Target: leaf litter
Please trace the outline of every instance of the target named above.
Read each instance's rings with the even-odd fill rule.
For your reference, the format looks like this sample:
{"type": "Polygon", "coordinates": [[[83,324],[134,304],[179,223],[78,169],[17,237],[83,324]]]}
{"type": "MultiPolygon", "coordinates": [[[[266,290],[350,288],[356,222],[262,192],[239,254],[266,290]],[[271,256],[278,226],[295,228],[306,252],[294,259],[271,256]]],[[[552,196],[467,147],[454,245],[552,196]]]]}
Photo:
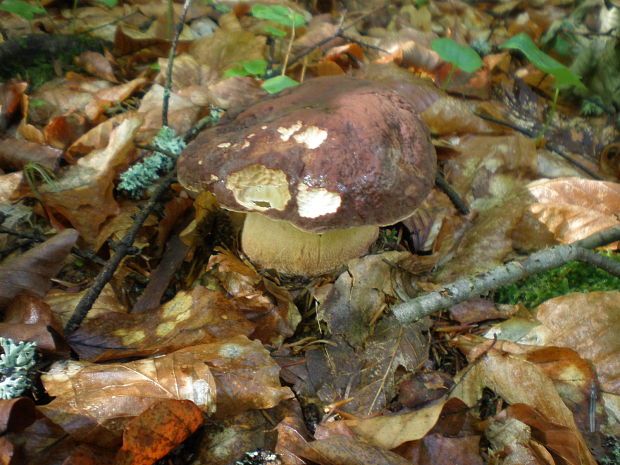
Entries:
{"type": "MultiPolygon", "coordinates": [[[[567,244],[618,225],[618,171],[614,169],[615,115],[577,116],[575,98],[562,89],[557,110],[547,120],[554,82],[520,55],[496,48],[522,33],[538,44],[550,23],[558,27],[572,10],[559,2],[494,5],[491,9],[455,2],[419,2],[402,6],[371,1],[358,2],[345,14],[334,5],[305,7],[281,0],[275,3],[310,21],[279,37],[245,5],[195,3],[190,9],[173,64],[168,124],[181,135],[217,107],[233,113],[267,95],[259,85],[286,60],[307,53],[284,71],[297,81],[330,74],[351,74],[386,84],[411,99],[430,129],[444,176],[473,212],[463,217],[437,189],[406,224],[420,231],[414,239],[397,227],[385,228],[373,254],[352,261],[342,274],[309,281],[262,273],[245,260],[235,244],[240,221],[233,213],[226,222],[214,221],[215,203],[194,218],[185,193],[175,184],[169,194],[169,213],[154,212],[81,327],[63,340],[61,329],[97,273],[97,264],[71,254],[71,247],[92,248],[105,261],[131,224],[140,204],[115,192],[119,174],[144,155],[137,147],[149,143],[162,125],[162,105],[171,35],[164,2],[80,6],[71,13],[62,6],[46,6],[51,14],[34,19],[46,31],[74,26],[81,30],[92,28],[110,44],[104,52],[85,52],[76,59],[78,69],[63,70],[38,89],[30,89],[21,75],[0,88],[0,128],[3,148],[2,198],[19,206],[2,210],[5,228],[29,211],[32,235],[57,235],[34,249],[23,229],[15,229],[3,244],[0,274],[5,319],[0,334],[41,344],[43,386],[32,393],[39,416],[25,431],[9,428],[6,438],[34,464],[99,457],[101,463],[155,463],[207,421],[210,426],[191,452],[209,463],[233,463],[255,448],[275,449],[282,464],[443,463],[595,463],[605,458],[605,450],[593,456],[585,442],[619,434],[617,290],[578,293],[550,299],[529,312],[517,304],[498,306],[488,298],[403,328],[389,312],[392,306],[456,279],[486,271],[503,262],[555,244],[567,244]],[[130,312],[147,282],[166,261],[165,245],[176,233],[185,242],[186,260],[165,273],[159,303],[143,313],[130,312]],[[452,57],[449,65],[430,46],[439,37],[483,55],[478,71],[452,57]],[[42,203],[20,175],[24,159],[56,169],[57,180],[37,186],[42,203]],[[266,62],[265,75],[225,77],[228,70],[253,59],[266,62]],[[67,343],[80,361],[67,360],[67,343]],[[198,239],[206,230],[213,245],[198,239]],[[591,180],[581,167],[600,178],[591,180]],[[424,249],[430,256],[411,254],[424,249]]],[[[0,15],[11,39],[26,25],[20,16],[3,10],[0,15]]],[[[566,76],[568,59],[549,51],[566,76]]],[[[178,21],[182,5],[173,4],[173,18],[178,21]]]]}

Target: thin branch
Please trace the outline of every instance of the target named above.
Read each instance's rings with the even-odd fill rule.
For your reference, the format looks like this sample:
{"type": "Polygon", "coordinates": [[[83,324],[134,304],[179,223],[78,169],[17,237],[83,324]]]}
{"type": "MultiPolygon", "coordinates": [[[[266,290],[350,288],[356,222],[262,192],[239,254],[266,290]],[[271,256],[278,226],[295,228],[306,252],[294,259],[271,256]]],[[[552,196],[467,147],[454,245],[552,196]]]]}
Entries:
{"type": "MultiPolygon", "coordinates": [[[[21,243],[19,247],[29,246],[28,245],[33,242],[44,242],[48,239],[36,234],[32,234],[24,232],[20,232],[0,225],[0,234],[6,234],[15,236],[19,238],[26,239],[28,243],[22,244],[21,243]]],[[[89,260],[100,265],[104,265],[106,262],[102,259],[92,252],[86,252],[81,250],[76,247],[71,247],[71,253],[82,259],[89,260]]]]}
{"type": "Polygon", "coordinates": [[[449,198],[455,207],[461,214],[466,215],[470,213],[469,209],[465,203],[459,195],[445,179],[441,173],[437,171],[435,182],[436,186],[440,188],[449,198]]]}
{"type": "Polygon", "coordinates": [[[176,53],[178,42],[183,29],[186,16],[192,1],[193,0],[185,0],[182,13],[177,24],[177,29],[171,45],[166,76],[166,84],[163,97],[162,120],[162,126],[168,126],[168,113],[172,84],[172,75],[174,58],[176,53]]]}
{"type": "Polygon", "coordinates": [[[99,273],[85,294],[77,305],[69,321],[64,329],[64,334],[69,335],[79,327],[106,284],[110,281],[122,260],[129,252],[138,233],[144,222],[151,213],[176,177],[176,170],[174,170],[161,179],[151,197],[142,208],[128,232],[118,244],[113,255],[99,273]]]}
{"type": "MultiPolygon", "coordinates": [[[[559,149],[556,145],[549,142],[545,142],[544,148],[554,152],[564,159],[578,168],[587,174],[593,179],[598,180],[602,180],[599,176],[588,168],[559,149]]],[[[473,114],[485,120],[508,127],[529,137],[535,139],[538,135],[533,133],[533,132],[509,122],[479,113],[475,112],[473,114]]]]}
{"type": "Polygon", "coordinates": [[[452,306],[467,299],[484,294],[499,287],[511,284],[527,276],[559,267],[571,261],[579,261],[586,262],[603,269],[616,276],[620,276],[620,264],[606,257],[595,254],[587,249],[593,248],[620,240],[620,226],[616,226],[572,244],[555,246],[535,253],[522,261],[515,261],[499,266],[488,272],[475,276],[461,279],[440,289],[395,306],[392,310],[395,315],[402,324],[410,323],[441,310],[452,306]]]}

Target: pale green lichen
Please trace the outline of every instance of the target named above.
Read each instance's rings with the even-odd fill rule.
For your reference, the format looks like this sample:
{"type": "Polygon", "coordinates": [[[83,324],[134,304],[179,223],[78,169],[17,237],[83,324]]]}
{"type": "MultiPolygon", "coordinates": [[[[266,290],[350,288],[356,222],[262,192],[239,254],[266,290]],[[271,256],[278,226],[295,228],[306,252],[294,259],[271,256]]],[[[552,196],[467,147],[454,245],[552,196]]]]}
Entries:
{"type": "Polygon", "coordinates": [[[175,159],[165,153],[178,156],[185,147],[186,144],[182,138],[176,136],[174,129],[165,126],[162,127],[153,141],[154,146],[166,152],[166,153],[157,152],[131,167],[120,176],[121,181],[118,187],[120,190],[124,191],[131,197],[137,198],[141,196],[143,192],[163,175],[169,172],[174,168],[175,159]]]}
{"type": "Polygon", "coordinates": [[[0,346],[4,352],[0,357],[0,399],[10,399],[18,397],[25,391],[31,387],[31,381],[30,379],[31,371],[35,365],[35,353],[36,343],[32,342],[23,342],[15,343],[12,339],[0,337],[0,346]]]}

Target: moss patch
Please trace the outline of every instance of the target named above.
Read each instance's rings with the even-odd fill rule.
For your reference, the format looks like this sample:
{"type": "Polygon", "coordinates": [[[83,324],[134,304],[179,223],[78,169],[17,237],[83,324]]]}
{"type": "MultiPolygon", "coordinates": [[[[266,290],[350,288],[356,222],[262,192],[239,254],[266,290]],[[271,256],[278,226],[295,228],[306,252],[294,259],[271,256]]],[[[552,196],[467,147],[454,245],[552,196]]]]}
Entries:
{"type": "MultiPolygon", "coordinates": [[[[620,290],[620,278],[615,277],[606,272],[591,265],[579,262],[571,262],[558,268],[523,279],[511,285],[505,286],[495,291],[494,297],[495,302],[499,303],[514,304],[521,303],[528,308],[534,308],[546,300],[573,292],[583,292],[620,290]]],[[[607,251],[601,251],[600,253],[620,262],[620,255],[607,251]]]]}

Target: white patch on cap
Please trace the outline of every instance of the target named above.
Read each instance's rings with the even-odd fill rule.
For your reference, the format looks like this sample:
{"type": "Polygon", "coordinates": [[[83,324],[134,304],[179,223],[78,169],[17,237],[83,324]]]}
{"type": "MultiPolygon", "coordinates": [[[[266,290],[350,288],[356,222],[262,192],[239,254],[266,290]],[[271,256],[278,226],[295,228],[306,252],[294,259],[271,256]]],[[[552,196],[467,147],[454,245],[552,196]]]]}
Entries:
{"type": "Polygon", "coordinates": [[[232,144],[229,142],[225,142],[227,143],[222,143],[217,145],[218,148],[227,148],[231,146],[232,144]]]}
{"type": "Polygon", "coordinates": [[[301,217],[310,218],[315,218],[336,212],[339,208],[341,204],[341,196],[337,193],[331,192],[323,188],[315,188],[309,187],[301,183],[298,187],[297,201],[298,207],[298,212],[301,217]]]}
{"type": "Polygon", "coordinates": [[[231,190],[237,203],[241,205],[249,210],[262,212],[271,209],[284,210],[291,197],[288,185],[288,179],[285,173],[280,170],[273,170],[259,164],[255,164],[233,173],[228,176],[226,182],[226,188],[231,190]]]}
{"type": "Polygon", "coordinates": [[[247,148],[250,144],[251,143],[247,140],[246,139],[241,147],[242,149],[247,148]]]}
{"type": "Polygon", "coordinates": [[[288,141],[293,134],[301,129],[302,125],[302,121],[297,121],[296,123],[289,128],[281,127],[277,128],[277,132],[278,132],[282,135],[280,136],[283,141],[288,141]]]}
{"type": "Polygon", "coordinates": [[[305,144],[308,149],[315,149],[321,145],[326,139],[328,134],[327,131],[320,129],[315,126],[309,126],[304,132],[294,135],[294,139],[299,143],[305,144]]]}

